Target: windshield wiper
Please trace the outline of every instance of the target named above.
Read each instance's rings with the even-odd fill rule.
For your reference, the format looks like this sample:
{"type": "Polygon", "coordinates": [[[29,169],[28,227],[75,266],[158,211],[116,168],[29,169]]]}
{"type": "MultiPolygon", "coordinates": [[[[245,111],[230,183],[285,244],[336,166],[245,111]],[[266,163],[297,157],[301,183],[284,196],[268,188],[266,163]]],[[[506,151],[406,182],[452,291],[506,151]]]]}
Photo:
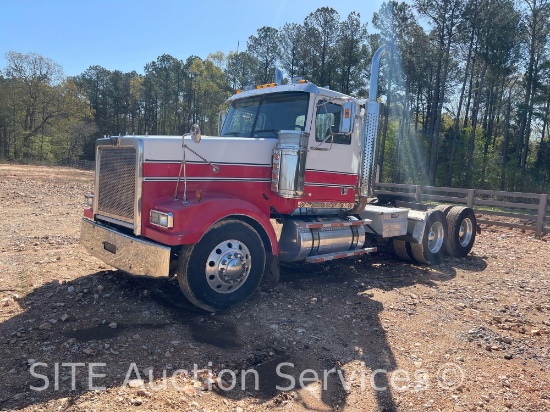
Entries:
{"type": "Polygon", "coordinates": [[[239,136],[240,134],[240,132],[238,131],[235,131],[231,132],[227,132],[222,135],[223,136],[239,136]]]}
{"type": "Polygon", "coordinates": [[[252,132],[253,135],[258,133],[269,132],[273,133],[276,136],[278,136],[279,129],[263,129],[259,130],[256,130],[252,132]]]}

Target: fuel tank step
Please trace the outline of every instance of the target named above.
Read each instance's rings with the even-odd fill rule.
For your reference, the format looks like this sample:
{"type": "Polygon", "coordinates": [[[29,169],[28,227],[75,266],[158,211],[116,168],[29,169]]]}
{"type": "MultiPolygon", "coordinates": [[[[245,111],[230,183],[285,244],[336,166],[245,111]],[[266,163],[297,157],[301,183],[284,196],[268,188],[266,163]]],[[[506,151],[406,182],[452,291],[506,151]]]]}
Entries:
{"type": "Polygon", "coordinates": [[[308,263],[320,263],[332,260],[354,256],[360,255],[368,253],[373,253],[377,251],[377,247],[371,247],[367,248],[360,249],[344,252],[338,252],[321,255],[318,255],[307,257],[305,261],[308,263]]]}

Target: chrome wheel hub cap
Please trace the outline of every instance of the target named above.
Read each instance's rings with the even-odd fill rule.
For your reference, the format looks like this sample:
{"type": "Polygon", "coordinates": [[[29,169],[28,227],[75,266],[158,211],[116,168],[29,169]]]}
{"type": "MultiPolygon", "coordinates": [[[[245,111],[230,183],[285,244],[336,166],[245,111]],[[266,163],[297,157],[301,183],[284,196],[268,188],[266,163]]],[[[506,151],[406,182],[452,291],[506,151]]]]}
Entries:
{"type": "Polygon", "coordinates": [[[471,241],[473,233],[473,225],[472,221],[468,218],[465,218],[462,222],[460,227],[459,230],[459,241],[461,246],[463,247],[467,247],[471,241]]]}
{"type": "Polygon", "coordinates": [[[210,287],[218,293],[229,293],[233,292],[242,286],[246,280],[250,272],[251,266],[251,256],[249,251],[245,244],[237,240],[232,239],[219,243],[212,251],[207,259],[205,272],[207,281],[210,287]]]}
{"type": "Polygon", "coordinates": [[[428,247],[431,253],[435,254],[439,252],[443,244],[444,238],[444,230],[443,226],[441,222],[435,222],[430,228],[428,236],[428,247]]]}

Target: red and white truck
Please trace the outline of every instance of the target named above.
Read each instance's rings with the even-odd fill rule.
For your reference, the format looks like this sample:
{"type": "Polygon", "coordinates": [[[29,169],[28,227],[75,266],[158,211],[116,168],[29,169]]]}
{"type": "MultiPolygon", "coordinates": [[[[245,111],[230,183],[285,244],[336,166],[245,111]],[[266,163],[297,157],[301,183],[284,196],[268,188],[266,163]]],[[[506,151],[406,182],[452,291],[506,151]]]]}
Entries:
{"type": "Polygon", "coordinates": [[[369,100],[362,100],[315,85],[302,79],[283,85],[279,74],[276,82],[237,92],[228,101],[229,107],[218,136],[201,136],[197,125],[185,136],[127,136],[98,139],[96,147],[95,193],[88,195],[89,208],[85,208],[80,241],[90,253],[112,266],[132,274],[154,276],[176,276],[183,293],[194,305],[209,311],[219,311],[243,302],[253,294],[265,275],[277,281],[280,262],[302,262],[311,264],[374,252],[376,248],[368,246],[367,237],[390,238],[399,257],[428,264],[437,263],[445,252],[464,257],[471,249],[475,240],[476,221],[472,209],[457,206],[440,208],[428,212],[395,206],[374,196],[375,157],[380,106],[377,100],[379,63],[383,52],[383,47],[373,56],[369,100]]]}

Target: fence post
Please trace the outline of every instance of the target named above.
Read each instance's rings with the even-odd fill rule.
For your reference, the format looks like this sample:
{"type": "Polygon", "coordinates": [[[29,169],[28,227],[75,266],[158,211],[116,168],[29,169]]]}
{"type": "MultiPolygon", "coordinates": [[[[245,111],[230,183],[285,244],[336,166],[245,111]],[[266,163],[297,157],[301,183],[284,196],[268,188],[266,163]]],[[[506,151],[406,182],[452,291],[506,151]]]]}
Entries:
{"type": "Polygon", "coordinates": [[[467,207],[472,208],[473,208],[474,204],[475,189],[468,189],[467,198],[467,207]]]}
{"type": "Polygon", "coordinates": [[[415,201],[418,203],[420,203],[421,199],[421,187],[420,185],[416,185],[415,188],[415,201]]]}
{"type": "Polygon", "coordinates": [[[540,196],[537,216],[536,231],[536,237],[540,239],[543,233],[544,224],[546,209],[548,201],[548,194],[541,194],[540,196]]]}

